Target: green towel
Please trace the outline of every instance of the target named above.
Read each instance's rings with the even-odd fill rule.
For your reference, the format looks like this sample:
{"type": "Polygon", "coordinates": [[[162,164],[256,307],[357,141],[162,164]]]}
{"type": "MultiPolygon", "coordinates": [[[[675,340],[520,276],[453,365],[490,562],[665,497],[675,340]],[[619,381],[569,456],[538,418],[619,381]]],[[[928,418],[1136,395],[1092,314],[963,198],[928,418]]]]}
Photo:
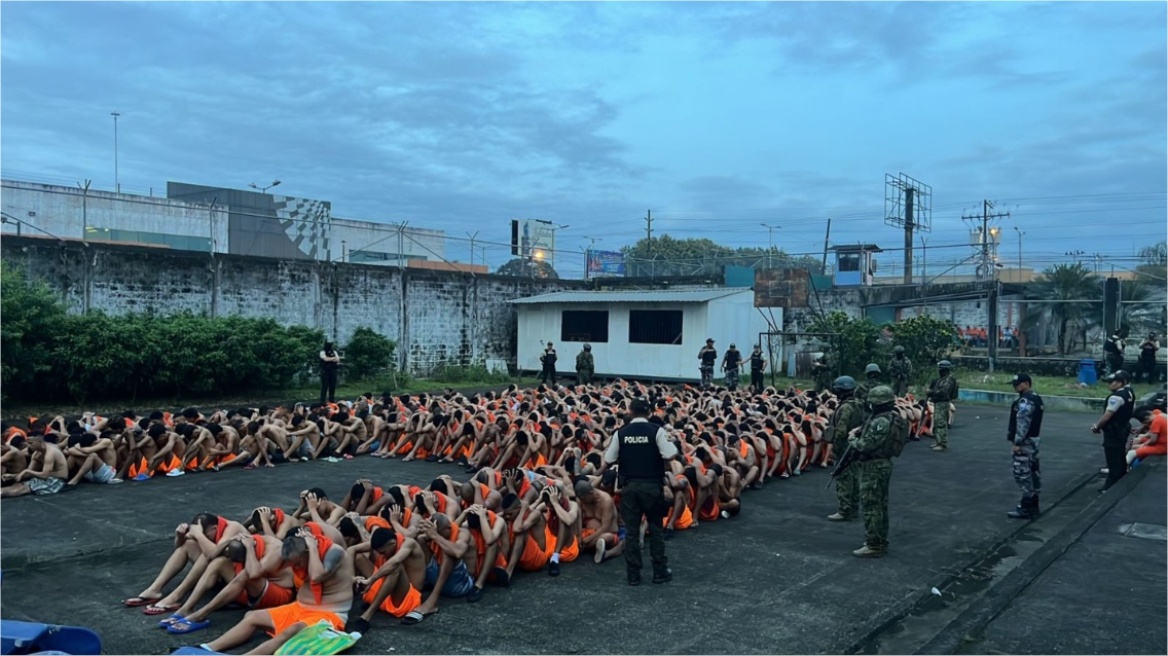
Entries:
{"type": "Polygon", "coordinates": [[[356,644],[361,635],[354,633],[348,633],[334,629],[328,622],[323,621],[317,624],[307,627],[298,633],[276,651],[276,655],[299,656],[324,656],[338,654],[356,644]]]}

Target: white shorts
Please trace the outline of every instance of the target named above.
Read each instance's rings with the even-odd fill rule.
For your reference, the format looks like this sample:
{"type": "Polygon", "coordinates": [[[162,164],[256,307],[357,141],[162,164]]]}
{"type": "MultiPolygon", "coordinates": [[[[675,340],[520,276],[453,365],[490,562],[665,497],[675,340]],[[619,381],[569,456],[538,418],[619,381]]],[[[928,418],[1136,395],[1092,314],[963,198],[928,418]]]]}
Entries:
{"type": "Polygon", "coordinates": [[[106,463],[102,463],[100,467],[91,470],[85,474],[84,479],[90,482],[101,484],[107,484],[115,478],[116,472],[113,467],[106,463]]]}

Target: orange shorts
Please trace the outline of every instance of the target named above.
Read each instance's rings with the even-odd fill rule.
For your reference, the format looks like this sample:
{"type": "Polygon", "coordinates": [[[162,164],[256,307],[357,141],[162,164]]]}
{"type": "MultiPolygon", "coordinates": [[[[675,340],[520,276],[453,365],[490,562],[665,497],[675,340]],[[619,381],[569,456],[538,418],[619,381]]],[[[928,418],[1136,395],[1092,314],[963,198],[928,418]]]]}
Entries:
{"type": "Polygon", "coordinates": [[[572,562],[577,559],[580,553],[579,540],[574,537],[573,536],[571,544],[567,547],[559,551],[560,561],[564,563],[572,562]]]}
{"type": "MultiPolygon", "coordinates": [[[[422,601],[421,592],[415,588],[411,584],[407,593],[401,602],[395,605],[392,594],[386,598],[380,606],[381,610],[395,617],[401,618],[421,605],[422,601]]],[[[382,578],[377,580],[366,592],[363,598],[367,603],[372,603],[378,592],[387,579],[382,578]]]]}
{"type": "Polygon", "coordinates": [[[322,621],[326,621],[339,631],[343,631],[345,623],[338,614],[326,611],[311,609],[297,601],[292,603],[272,608],[267,610],[273,625],[273,629],[268,631],[269,635],[276,636],[294,624],[301,622],[308,626],[314,625],[322,621]]]}
{"type": "Polygon", "coordinates": [[[274,584],[269,580],[265,580],[263,592],[258,599],[253,600],[246,590],[241,591],[235,602],[252,609],[266,609],[289,604],[295,600],[295,590],[274,584]]]}
{"type": "Polygon", "coordinates": [[[1147,446],[1142,446],[1136,449],[1136,456],[1141,459],[1151,456],[1163,456],[1168,455],[1168,442],[1164,442],[1163,440],[1159,440],[1155,443],[1147,446]]]}
{"type": "Polygon", "coordinates": [[[556,537],[545,528],[545,548],[541,550],[535,540],[530,536],[526,536],[526,542],[517,566],[524,571],[538,571],[546,566],[556,549],[556,537]]]}

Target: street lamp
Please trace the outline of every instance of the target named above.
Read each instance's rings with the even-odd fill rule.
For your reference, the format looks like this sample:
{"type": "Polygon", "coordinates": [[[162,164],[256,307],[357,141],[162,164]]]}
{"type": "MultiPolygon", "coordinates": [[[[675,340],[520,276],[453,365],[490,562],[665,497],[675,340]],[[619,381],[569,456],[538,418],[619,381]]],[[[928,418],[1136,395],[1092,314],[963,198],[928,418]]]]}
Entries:
{"type": "Polygon", "coordinates": [[[275,179],[271,184],[262,187],[253,182],[249,184],[249,187],[256,189],[261,191],[261,193],[266,193],[268,189],[272,188],[281,184],[281,181],[275,179]]]}
{"type": "Polygon", "coordinates": [[[1018,236],[1018,258],[1019,280],[1021,283],[1021,270],[1023,266],[1022,251],[1022,239],[1026,233],[1020,230],[1018,226],[1013,226],[1013,229],[1018,236]]]}
{"type": "Polygon", "coordinates": [[[115,188],[117,193],[120,193],[120,187],[118,165],[118,118],[121,113],[115,111],[110,113],[113,118],[114,128],[114,144],[115,166],[115,188]]]}

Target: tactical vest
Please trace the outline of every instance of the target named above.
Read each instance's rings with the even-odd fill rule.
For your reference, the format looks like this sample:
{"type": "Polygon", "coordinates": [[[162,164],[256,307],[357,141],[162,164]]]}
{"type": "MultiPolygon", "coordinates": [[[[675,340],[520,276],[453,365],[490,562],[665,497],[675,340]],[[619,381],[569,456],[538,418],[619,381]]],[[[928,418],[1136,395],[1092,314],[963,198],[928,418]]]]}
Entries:
{"type": "Polygon", "coordinates": [[[619,449],[618,461],[620,474],[633,481],[661,483],[666,468],[656,441],[656,436],[660,427],[650,422],[642,422],[638,421],[621,428],[613,439],[618,439],[619,449]]]}
{"type": "Polygon", "coordinates": [[[1027,435],[1024,437],[1040,437],[1041,433],[1041,427],[1044,411],[1043,399],[1037,394],[1032,391],[1029,391],[1017,398],[1011,406],[1008,431],[1011,438],[1016,437],[1017,431],[1017,414],[1020,401],[1024,398],[1029,401],[1034,408],[1027,435]]]}
{"type": "Polygon", "coordinates": [[[1104,435],[1115,441],[1126,441],[1131,429],[1130,422],[1133,415],[1134,405],[1134,396],[1131,389],[1126,386],[1114,392],[1110,395],[1120,398],[1122,403],[1112,416],[1104,428],[1104,435]]]}

